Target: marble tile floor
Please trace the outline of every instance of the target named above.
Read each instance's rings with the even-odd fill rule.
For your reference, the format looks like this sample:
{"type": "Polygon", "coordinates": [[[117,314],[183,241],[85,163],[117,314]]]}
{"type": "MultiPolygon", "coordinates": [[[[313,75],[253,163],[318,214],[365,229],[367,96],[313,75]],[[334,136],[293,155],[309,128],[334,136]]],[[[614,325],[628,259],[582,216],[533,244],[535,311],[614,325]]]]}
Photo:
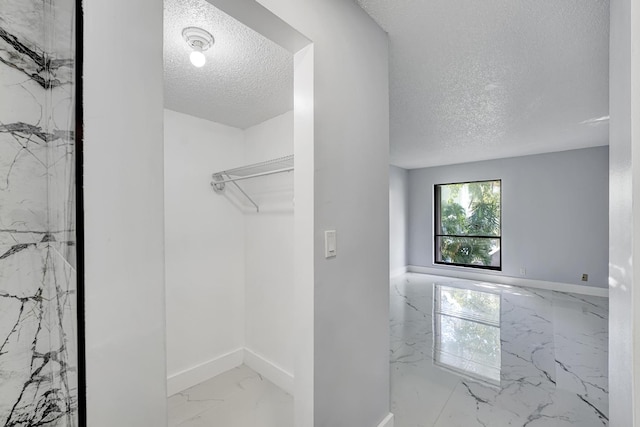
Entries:
{"type": "Polygon", "coordinates": [[[293,398],[262,376],[246,366],[242,365],[168,398],[168,427],[293,427],[293,398]]]}
{"type": "Polygon", "coordinates": [[[437,276],[409,273],[391,280],[391,404],[395,419],[395,427],[487,427],[520,426],[525,427],[608,426],[608,302],[606,298],[468,281],[437,276]]]}

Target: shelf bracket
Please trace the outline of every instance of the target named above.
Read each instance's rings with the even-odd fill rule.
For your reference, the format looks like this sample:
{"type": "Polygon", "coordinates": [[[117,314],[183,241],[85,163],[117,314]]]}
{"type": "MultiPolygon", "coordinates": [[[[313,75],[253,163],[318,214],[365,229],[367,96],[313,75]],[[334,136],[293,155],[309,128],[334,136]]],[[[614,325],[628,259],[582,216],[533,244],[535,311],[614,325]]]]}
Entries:
{"type": "Polygon", "coordinates": [[[217,172],[212,175],[213,181],[210,183],[214,191],[219,194],[224,192],[227,183],[233,184],[249,201],[256,209],[256,212],[260,212],[258,204],[248,195],[236,181],[255,178],[275,174],[294,171],[294,155],[288,156],[238,168],[217,172]]]}

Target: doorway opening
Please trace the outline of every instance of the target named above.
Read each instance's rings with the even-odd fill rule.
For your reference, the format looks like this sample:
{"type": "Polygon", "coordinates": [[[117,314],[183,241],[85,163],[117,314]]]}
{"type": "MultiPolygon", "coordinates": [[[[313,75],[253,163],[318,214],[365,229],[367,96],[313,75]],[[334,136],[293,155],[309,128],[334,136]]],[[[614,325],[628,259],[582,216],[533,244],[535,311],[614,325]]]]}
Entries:
{"type": "Polygon", "coordinates": [[[223,1],[165,0],[164,44],[165,104],[164,118],[165,186],[165,246],[167,363],[169,406],[169,425],[189,426],[205,420],[216,425],[240,425],[256,416],[275,426],[294,425],[294,402],[313,396],[311,387],[298,386],[299,379],[313,376],[301,371],[311,364],[298,352],[297,329],[313,321],[313,310],[298,310],[313,301],[312,224],[308,219],[313,208],[313,134],[312,47],[307,39],[254,1],[248,9],[223,1]]]}

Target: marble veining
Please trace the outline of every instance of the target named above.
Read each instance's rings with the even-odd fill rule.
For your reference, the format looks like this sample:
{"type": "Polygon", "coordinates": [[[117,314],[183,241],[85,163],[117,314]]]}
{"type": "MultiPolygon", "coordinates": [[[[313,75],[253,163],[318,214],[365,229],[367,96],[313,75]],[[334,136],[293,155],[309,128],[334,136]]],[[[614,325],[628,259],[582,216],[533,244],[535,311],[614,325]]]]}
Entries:
{"type": "Polygon", "coordinates": [[[45,426],[49,427],[76,426],[78,403],[76,305],[74,165],[74,57],[73,42],[74,2],[70,0],[0,0],[0,184],[0,426],[11,427],[45,426]]]}
{"type": "Polygon", "coordinates": [[[35,45],[31,46],[25,41],[23,41],[15,35],[10,33],[7,29],[0,25],[0,62],[21,72],[40,85],[43,89],[50,89],[63,85],[72,83],[72,74],[74,62],[72,58],[55,58],[35,45]]]}
{"type": "Polygon", "coordinates": [[[237,427],[293,427],[293,397],[280,389],[272,383],[245,365],[242,365],[170,397],[168,403],[169,427],[201,427],[214,426],[237,427]]]}
{"type": "Polygon", "coordinates": [[[1,265],[0,278],[3,288],[0,293],[0,377],[2,384],[0,392],[0,422],[5,426],[74,425],[73,414],[77,405],[77,390],[75,350],[75,338],[74,323],[75,301],[75,272],[58,256],[50,242],[26,247],[20,252],[4,258],[1,265]]]}
{"type": "Polygon", "coordinates": [[[391,397],[396,427],[433,426],[443,427],[504,426],[578,426],[583,427],[608,426],[608,300],[604,298],[500,285],[410,273],[391,280],[391,397]],[[439,303],[454,307],[440,310],[439,303]]]}

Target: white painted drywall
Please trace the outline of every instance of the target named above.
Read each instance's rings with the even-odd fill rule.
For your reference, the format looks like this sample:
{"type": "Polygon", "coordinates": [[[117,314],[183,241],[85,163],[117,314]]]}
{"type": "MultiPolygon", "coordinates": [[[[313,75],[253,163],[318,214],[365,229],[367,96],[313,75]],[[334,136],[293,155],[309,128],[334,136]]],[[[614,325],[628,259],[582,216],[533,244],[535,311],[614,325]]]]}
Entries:
{"type": "Polygon", "coordinates": [[[167,337],[167,373],[169,378],[202,364],[213,361],[244,346],[244,293],[245,263],[244,218],[241,210],[225,196],[215,194],[210,185],[211,173],[240,165],[244,163],[244,131],[170,110],[164,111],[165,182],[165,246],[167,337]]]}
{"type": "Polygon", "coordinates": [[[433,188],[435,184],[495,179],[502,179],[502,272],[481,271],[488,274],[521,277],[520,268],[524,267],[527,274],[523,278],[588,286],[607,287],[608,252],[605,243],[608,239],[608,148],[604,146],[577,150],[413,170],[409,172],[410,223],[409,232],[409,264],[417,266],[430,267],[450,271],[471,271],[467,268],[433,265],[433,188]],[[588,273],[588,282],[581,282],[582,273],[588,273]]]}
{"type": "Polygon", "coordinates": [[[389,218],[390,262],[390,275],[393,276],[405,272],[408,264],[408,219],[409,205],[408,182],[408,170],[391,165],[389,168],[389,218]]]}
{"type": "MultiPolygon", "coordinates": [[[[250,211],[244,216],[245,268],[245,290],[246,324],[244,332],[246,348],[287,372],[293,377],[294,367],[293,315],[294,293],[293,273],[294,238],[293,173],[284,173],[246,181],[242,184],[262,208],[260,214],[250,211]]],[[[244,161],[249,164],[293,154],[293,112],[289,112],[244,130],[244,161]]]]}
{"type": "Polygon", "coordinates": [[[417,0],[357,0],[389,34],[393,49],[391,65],[391,163],[408,169],[536,154],[599,146],[607,139],[608,121],[594,121],[608,114],[608,71],[609,1],[563,1],[541,2],[417,0]]]}
{"type": "MultiPolygon", "coordinates": [[[[314,211],[306,209],[295,225],[303,245],[297,245],[304,268],[296,273],[307,284],[309,272],[315,270],[315,296],[307,288],[295,293],[314,320],[302,319],[310,340],[303,341],[300,358],[295,365],[306,369],[300,376],[306,383],[297,387],[305,390],[297,425],[374,426],[387,416],[389,408],[388,313],[389,242],[388,237],[388,37],[355,3],[336,0],[301,2],[294,0],[263,0],[259,2],[311,39],[315,45],[295,60],[314,78],[315,100],[310,103],[308,86],[297,102],[306,103],[305,113],[296,112],[296,135],[305,138],[300,153],[305,167],[295,176],[303,178],[306,195],[314,194],[314,211]],[[329,262],[321,257],[322,231],[329,226],[338,228],[339,257],[329,262]],[[306,262],[312,250],[308,243],[309,224],[314,223],[314,266],[306,262]],[[313,404],[307,400],[309,384],[314,390],[313,404]],[[314,128],[313,149],[309,143],[309,129],[314,128]]],[[[85,58],[85,119],[87,147],[87,236],[87,289],[87,325],[89,426],[166,425],[163,247],[162,46],[162,2],[151,1],[97,0],[85,3],[85,58]],[[136,49],[122,49],[136,39],[136,49]]],[[[296,197],[308,209],[310,200],[296,197]]]]}
{"type": "Polygon", "coordinates": [[[314,260],[315,279],[314,302],[313,421],[297,418],[298,426],[375,426],[389,414],[388,308],[389,248],[389,182],[388,177],[389,145],[388,54],[387,36],[355,2],[340,0],[305,1],[287,0],[260,0],[262,4],[314,42],[314,190],[314,260]],[[337,229],[338,255],[333,259],[324,259],[323,236],[326,229],[337,229]]]}
{"type": "Polygon", "coordinates": [[[165,9],[164,16],[165,104],[167,108],[205,119],[243,129],[253,126],[293,108],[293,54],[283,48],[205,1],[164,0],[165,9]],[[207,64],[199,69],[191,65],[189,58],[189,48],[182,35],[183,29],[192,26],[211,32],[215,39],[214,46],[204,51],[207,64]]]}
{"type": "Polygon", "coordinates": [[[93,0],[83,2],[84,24],[84,148],[85,275],[86,367],[87,425],[94,427],[113,427],[166,426],[166,405],[164,246],[163,157],[163,114],[162,1],[93,0]],[[127,48],[134,39],[136,48],[127,48]]]}
{"type": "Polygon", "coordinates": [[[255,355],[274,366],[285,372],[284,381],[289,385],[293,376],[294,345],[293,340],[293,260],[294,246],[293,173],[284,173],[240,182],[241,187],[261,206],[258,214],[230,184],[224,194],[214,194],[209,184],[213,172],[285,156],[293,152],[293,112],[288,112],[244,131],[239,129],[165,109],[165,209],[167,313],[167,361],[170,392],[201,382],[229,367],[229,355],[247,348],[255,361],[255,355]]]}
{"type": "Polygon", "coordinates": [[[296,166],[294,172],[294,195],[295,199],[294,238],[295,251],[294,256],[294,339],[296,347],[294,358],[294,427],[313,426],[314,408],[314,306],[315,284],[314,248],[315,242],[314,223],[315,219],[314,200],[315,153],[314,146],[314,119],[315,115],[314,104],[314,45],[310,44],[296,53],[294,57],[294,149],[296,166]]]}
{"type": "Polygon", "coordinates": [[[640,4],[634,0],[610,0],[610,135],[609,264],[609,286],[610,304],[609,327],[609,410],[611,427],[640,426],[640,316],[640,292],[637,288],[640,275],[640,255],[638,245],[640,241],[640,211],[634,198],[639,198],[640,174],[640,124],[640,4]]]}

